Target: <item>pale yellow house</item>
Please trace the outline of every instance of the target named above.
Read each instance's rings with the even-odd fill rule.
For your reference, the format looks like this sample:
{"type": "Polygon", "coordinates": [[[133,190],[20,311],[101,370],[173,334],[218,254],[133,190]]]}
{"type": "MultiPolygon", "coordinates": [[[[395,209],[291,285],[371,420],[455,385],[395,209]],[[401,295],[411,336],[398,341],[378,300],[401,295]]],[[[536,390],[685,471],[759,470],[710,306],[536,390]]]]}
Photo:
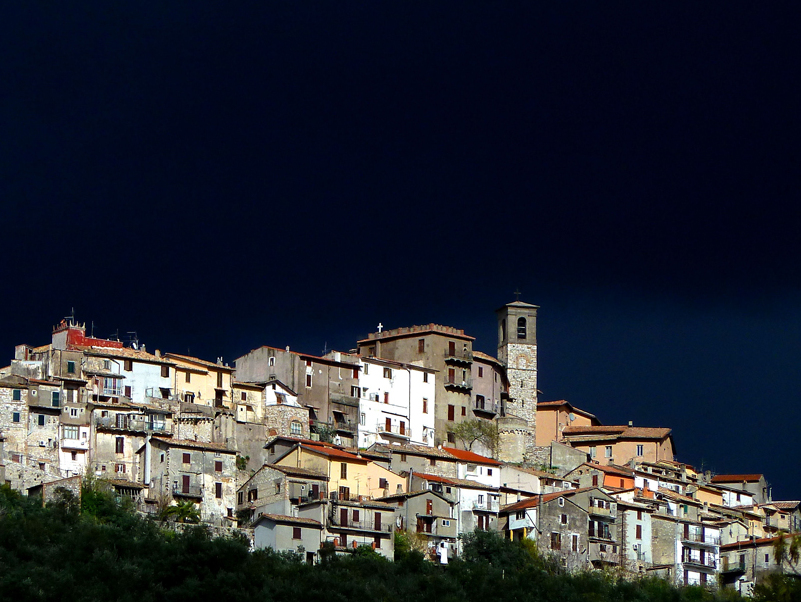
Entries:
{"type": "Polygon", "coordinates": [[[215,363],[188,356],[170,353],[165,353],[164,357],[175,364],[173,390],[180,400],[186,403],[193,403],[212,407],[233,409],[232,376],[235,369],[219,362],[215,363]]]}
{"type": "Polygon", "coordinates": [[[549,446],[552,441],[563,441],[563,430],[570,427],[600,426],[600,421],[592,414],[575,407],[565,400],[537,402],[537,413],[536,446],[549,446]]]}
{"type": "Polygon", "coordinates": [[[329,480],[329,491],[340,500],[358,500],[359,496],[371,498],[377,498],[406,492],[406,479],[387,469],[358,455],[350,453],[333,446],[324,444],[298,443],[276,460],[275,464],[305,469],[326,475],[329,480]]]}
{"type": "Polygon", "coordinates": [[[674,448],[670,428],[653,428],[626,426],[570,426],[562,431],[564,442],[589,454],[590,458],[601,463],[623,465],[634,459],[639,461],[656,462],[674,460],[674,448]]]}

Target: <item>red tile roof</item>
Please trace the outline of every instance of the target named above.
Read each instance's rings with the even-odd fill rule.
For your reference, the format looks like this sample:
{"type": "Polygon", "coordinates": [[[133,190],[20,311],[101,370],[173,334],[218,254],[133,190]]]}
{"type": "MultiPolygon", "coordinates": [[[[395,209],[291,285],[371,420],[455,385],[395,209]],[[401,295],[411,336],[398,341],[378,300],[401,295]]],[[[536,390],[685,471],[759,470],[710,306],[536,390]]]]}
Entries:
{"type": "Polygon", "coordinates": [[[343,459],[365,463],[368,463],[368,460],[359,456],[355,455],[333,447],[326,447],[319,445],[314,445],[303,443],[305,444],[300,444],[300,447],[322,455],[343,459]]]}
{"type": "MultiPolygon", "coordinates": [[[[740,541],[727,544],[720,545],[720,551],[730,551],[748,547],[755,547],[768,544],[772,544],[783,536],[775,536],[774,537],[740,541]]],[[[785,534],[784,537],[788,539],[792,538],[795,534],[785,534]]]]}
{"type": "Polygon", "coordinates": [[[499,488],[470,480],[451,477],[446,477],[422,473],[416,473],[415,476],[430,482],[439,482],[457,487],[495,491],[499,490],[499,488]]]}
{"type": "Polygon", "coordinates": [[[172,353],[165,353],[163,357],[169,358],[173,358],[213,368],[215,369],[233,372],[235,368],[200,359],[195,357],[172,353]]]}
{"type": "Polygon", "coordinates": [[[562,496],[571,493],[576,490],[569,490],[565,492],[556,492],[543,495],[539,495],[516,502],[506,506],[501,509],[501,512],[508,512],[537,507],[541,503],[539,502],[545,503],[562,496]]]}
{"type": "Polygon", "coordinates": [[[153,436],[153,440],[163,442],[169,446],[186,448],[203,449],[235,454],[237,452],[220,443],[202,442],[190,440],[173,439],[157,436],[153,436]]]}
{"type": "Polygon", "coordinates": [[[454,448],[443,446],[443,449],[460,460],[467,462],[478,464],[483,464],[497,466],[502,465],[499,461],[477,454],[467,450],[461,450],[454,448]]]}
{"type": "Polygon", "coordinates": [[[257,522],[262,519],[267,519],[277,523],[294,524],[318,528],[322,528],[322,524],[318,521],[308,518],[294,517],[285,515],[269,514],[261,513],[255,522],[257,522]]]}
{"type": "Polygon", "coordinates": [[[763,475],[759,474],[736,474],[734,475],[717,475],[713,476],[711,482],[714,483],[738,483],[759,481],[763,475]]]}
{"type": "Polygon", "coordinates": [[[660,440],[670,436],[672,431],[670,428],[656,427],[603,426],[572,426],[564,429],[562,434],[566,437],[575,436],[575,437],[582,436],[587,437],[609,435],[624,439],[656,439],[660,440]]]}

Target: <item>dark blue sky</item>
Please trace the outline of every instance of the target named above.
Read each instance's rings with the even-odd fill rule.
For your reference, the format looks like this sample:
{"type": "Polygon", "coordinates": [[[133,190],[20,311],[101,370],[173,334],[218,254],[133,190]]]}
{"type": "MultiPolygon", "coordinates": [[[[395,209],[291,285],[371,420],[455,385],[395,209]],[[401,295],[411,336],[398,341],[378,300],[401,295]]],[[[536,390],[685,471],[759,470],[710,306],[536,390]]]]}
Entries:
{"type": "Polygon", "coordinates": [[[662,5],[555,3],[299,3],[286,1],[232,7],[225,3],[124,4],[30,2],[0,9],[0,268],[2,321],[0,348],[9,360],[17,343],[44,344],[52,326],[74,306],[79,320],[94,321],[96,335],[136,330],[147,346],[229,360],[263,343],[317,353],[326,348],[348,349],[381,321],[387,328],[436,321],[464,328],[484,351],[495,352],[495,311],[519,286],[525,301],[539,304],[540,384],[545,399],[565,398],[606,422],[673,427],[679,459],[720,472],[765,472],[778,497],[801,499],[797,436],[801,416],[795,364],[801,350],[799,232],[799,108],[797,10],[742,2],[662,5]]]}

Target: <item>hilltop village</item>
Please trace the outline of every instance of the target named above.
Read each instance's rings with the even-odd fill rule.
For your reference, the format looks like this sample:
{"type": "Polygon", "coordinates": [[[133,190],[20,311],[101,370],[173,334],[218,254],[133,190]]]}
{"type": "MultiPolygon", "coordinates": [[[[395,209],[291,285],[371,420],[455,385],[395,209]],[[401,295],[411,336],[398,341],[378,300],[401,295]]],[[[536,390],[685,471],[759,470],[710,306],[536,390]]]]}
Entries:
{"type": "Polygon", "coordinates": [[[396,533],[403,532],[434,562],[445,564],[460,553],[460,535],[477,529],[495,531],[512,540],[531,539],[542,553],[554,555],[568,570],[605,569],[662,576],[673,583],[730,587],[746,594],[769,572],[799,570],[798,566],[777,565],[772,552],[776,541],[801,528],[801,501],[776,501],[763,474],[719,475],[699,471],[675,458],[671,428],[603,424],[595,415],[564,400],[537,399],[537,306],[516,300],[497,310],[498,342],[496,358],[473,349],[474,338],[457,328],[433,324],[372,332],[348,352],[331,351],[322,357],[264,345],[229,363],[208,360],[87,335],[86,326],[66,318],[52,330],[50,342],[41,346],[17,345],[10,365],[0,369],[0,481],[29,495],[48,495],[88,477],[101,480],[122,496],[130,496],[139,511],[156,515],[173,506],[190,507],[202,522],[221,532],[245,529],[255,546],[299,553],[310,563],[318,563],[322,547],[346,555],[364,544],[392,560],[396,533]]]}

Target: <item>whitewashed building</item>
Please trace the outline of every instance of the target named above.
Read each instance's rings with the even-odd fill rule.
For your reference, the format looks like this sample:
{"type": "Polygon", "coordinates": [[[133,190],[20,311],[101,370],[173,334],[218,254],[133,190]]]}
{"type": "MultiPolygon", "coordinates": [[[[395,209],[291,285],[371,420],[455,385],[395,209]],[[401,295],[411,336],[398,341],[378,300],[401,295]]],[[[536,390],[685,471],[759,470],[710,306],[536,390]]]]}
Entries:
{"type": "Polygon", "coordinates": [[[409,443],[433,446],[435,441],[435,387],[434,370],[414,365],[374,358],[360,358],[361,370],[357,389],[359,406],[358,447],[365,448],[377,443],[409,443]]]}

